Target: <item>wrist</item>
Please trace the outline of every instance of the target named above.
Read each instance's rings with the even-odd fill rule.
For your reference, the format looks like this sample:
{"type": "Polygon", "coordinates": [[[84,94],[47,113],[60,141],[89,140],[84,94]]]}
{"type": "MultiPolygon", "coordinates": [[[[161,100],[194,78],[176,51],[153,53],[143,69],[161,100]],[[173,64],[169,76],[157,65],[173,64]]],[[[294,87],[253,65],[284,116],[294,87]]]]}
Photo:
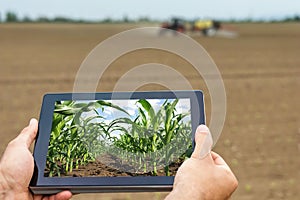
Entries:
{"type": "Polygon", "coordinates": [[[32,198],[31,194],[27,191],[20,190],[16,191],[14,189],[7,181],[7,177],[5,177],[0,165],[0,199],[3,200],[17,199],[21,199],[25,200],[32,199],[32,198]]]}
{"type": "Polygon", "coordinates": [[[7,180],[4,175],[0,167],[0,199],[6,200],[7,199],[14,199],[13,196],[13,194],[11,188],[10,189],[8,182],[7,184],[7,180]]]}
{"type": "Polygon", "coordinates": [[[1,167],[0,169],[0,199],[5,199],[7,195],[8,189],[6,181],[2,173],[1,167]]]}

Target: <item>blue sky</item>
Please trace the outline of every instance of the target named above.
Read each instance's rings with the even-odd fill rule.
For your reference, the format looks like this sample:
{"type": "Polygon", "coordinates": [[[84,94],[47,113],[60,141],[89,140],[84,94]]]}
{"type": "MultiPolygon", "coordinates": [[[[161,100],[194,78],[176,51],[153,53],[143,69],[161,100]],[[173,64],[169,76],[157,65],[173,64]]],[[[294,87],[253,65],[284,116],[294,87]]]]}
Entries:
{"type": "Polygon", "coordinates": [[[35,18],[41,16],[53,17],[58,16],[70,17],[75,19],[100,20],[108,17],[116,19],[122,19],[125,15],[132,19],[146,16],[155,19],[167,19],[173,16],[183,17],[188,19],[201,18],[207,18],[228,19],[235,18],[240,19],[244,18],[265,19],[275,19],[288,16],[300,15],[300,1],[296,0],[230,0],[223,1],[221,0],[206,0],[208,1],[194,0],[179,1],[173,0],[150,0],[146,1],[140,0],[65,0],[53,0],[49,1],[37,0],[3,0],[0,4],[0,15],[3,20],[7,11],[13,11],[17,13],[19,17],[30,16],[28,17],[35,18]]]}

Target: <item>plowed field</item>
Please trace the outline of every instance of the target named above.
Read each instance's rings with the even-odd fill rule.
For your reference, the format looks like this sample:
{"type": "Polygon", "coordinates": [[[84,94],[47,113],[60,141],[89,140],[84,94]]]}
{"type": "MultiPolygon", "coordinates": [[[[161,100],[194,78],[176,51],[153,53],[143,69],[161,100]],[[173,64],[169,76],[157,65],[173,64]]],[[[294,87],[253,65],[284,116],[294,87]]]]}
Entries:
{"type": "MultiPolygon", "coordinates": [[[[239,32],[239,37],[233,39],[218,37],[213,38],[199,37],[193,38],[205,47],[218,66],[225,83],[227,98],[227,112],[225,125],[222,134],[214,150],[223,156],[239,179],[239,189],[233,194],[233,199],[245,200],[260,199],[299,199],[300,157],[300,24],[234,24],[235,29],[239,32]]],[[[31,117],[38,118],[43,94],[47,92],[72,92],[75,75],[82,61],[97,44],[112,35],[133,27],[136,25],[94,25],[36,24],[0,24],[0,122],[0,154],[2,154],[8,142],[15,137],[28,122],[31,117]]],[[[98,89],[102,91],[110,91],[120,76],[132,67],[145,63],[154,62],[164,64],[175,68],[187,77],[195,89],[201,89],[208,93],[201,77],[193,76],[193,72],[187,62],[169,53],[153,50],[141,50],[122,56],[111,65],[100,81],[98,89]]],[[[84,194],[78,195],[72,199],[111,199],[115,200],[124,199],[163,199],[166,193],[128,193],[126,194],[84,194]]],[[[139,88],[143,90],[161,89],[161,86],[150,84],[139,88]]],[[[210,101],[208,96],[207,101],[207,116],[210,117],[210,101]]]]}

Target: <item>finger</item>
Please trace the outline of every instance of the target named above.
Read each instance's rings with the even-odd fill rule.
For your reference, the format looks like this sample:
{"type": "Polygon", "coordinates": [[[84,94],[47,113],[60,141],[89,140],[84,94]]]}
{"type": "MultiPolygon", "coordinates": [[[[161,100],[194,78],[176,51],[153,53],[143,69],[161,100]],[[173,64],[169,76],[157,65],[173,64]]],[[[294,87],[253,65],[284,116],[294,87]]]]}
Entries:
{"type": "Polygon", "coordinates": [[[67,200],[71,199],[72,195],[73,194],[69,191],[64,191],[60,192],[54,195],[49,196],[45,196],[41,199],[44,200],[67,200]]]}
{"type": "Polygon", "coordinates": [[[197,127],[195,135],[195,143],[196,143],[194,151],[192,155],[193,158],[198,158],[202,159],[208,155],[210,153],[212,145],[213,144],[211,135],[209,130],[207,126],[203,125],[201,125],[197,127]]]}
{"type": "Polygon", "coordinates": [[[29,148],[31,144],[32,144],[35,139],[37,133],[38,127],[38,121],[35,119],[31,119],[29,125],[25,128],[24,128],[16,139],[23,144],[27,144],[25,145],[29,148]]]}
{"type": "Polygon", "coordinates": [[[69,191],[63,191],[59,193],[54,196],[53,200],[68,200],[72,197],[72,193],[69,191]]]}
{"type": "Polygon", "coordinates": [[[42,197],[44,196],[40,195],[34,195],[33,198],[35,200],[42,200],[42,197]]]}

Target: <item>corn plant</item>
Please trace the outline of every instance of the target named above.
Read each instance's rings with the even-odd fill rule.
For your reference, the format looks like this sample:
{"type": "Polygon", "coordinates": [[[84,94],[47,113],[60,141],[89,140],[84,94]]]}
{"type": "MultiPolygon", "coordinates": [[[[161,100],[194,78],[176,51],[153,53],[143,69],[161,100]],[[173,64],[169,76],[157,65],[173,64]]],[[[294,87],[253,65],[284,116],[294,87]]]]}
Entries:
{"type": "Polygon", "coordinates": [[[46,164],[46,171],[49,171],[49,176],[59,176],[63,173],[66,174],[72,171],[74,167],[78,169],[79,165],[84,165],[91,161],[95,161],[97,155],[105,150],[105,140],[110,137],[107,131],[108,126],[102,121],[97,109],[102,109],[102,112],[107,107],[116,109],[126,113],[126,111],[119,107],[105,101],[98,101],[87,103],[77,103],[74,101],[64,101],[62,102],[56,102],[54,112],[52,126],[52,131],[50,136],[50,140],[46,164]],[[96,114],[84,118],[83,115],[90,112],[94,112],[96,114]]]}
{"type": "Polygon", "coordinates": [[[127,153],[126,160],[131,159],[131,162],[135,162],[143,172],[147,172],[147,161],[151,161],[153,175],[157,175],[157,161],[160,162],[164,161],[165,165],[164,169],[167,176],[170,176],[168,162],[173,159],[172,155],[177,149],[179,145],[188,144],[187,148],[190,148],[190,139],[191,127],[190,122],[186,123],[183,122],[183,118],[190,114],[188,113],[176,113],[176,106],[178,102],[178,99],[171,101],[166,100],[158,111],[156,113],[150,102],[144,99],[140,99],[136,103],[139,115],[135,119],[127,118],[118,118],[111,122],[107,131],[111,132],[117,130],[122,132],[119,137],[115,137],[113,144],[121,150],[118,154],[122,155],[122,151],[133,153],[134,156],[129,157],[127,153]],[[131,129],[124,128],[124,124],[130,125],[131,129]],[[170,146],[171,142],[175,146],[170,146]]]}

